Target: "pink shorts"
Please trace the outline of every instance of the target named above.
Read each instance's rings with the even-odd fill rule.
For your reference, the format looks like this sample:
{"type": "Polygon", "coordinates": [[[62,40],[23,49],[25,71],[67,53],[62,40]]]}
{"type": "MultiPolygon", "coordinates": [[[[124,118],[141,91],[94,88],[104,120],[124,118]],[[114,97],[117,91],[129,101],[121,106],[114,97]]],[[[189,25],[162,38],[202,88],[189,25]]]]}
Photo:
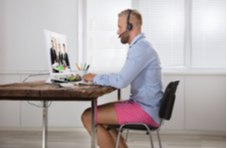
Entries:
{"type": "Polygon", "coordinates": [[[133,123],[144,123],[153,126],[158,127],[159,125],[141,108],[139,104],[132,100],[129,100],[125,101],[119,102],[115,104],[115,109],[117,116],[118,124],[133,123]]]}

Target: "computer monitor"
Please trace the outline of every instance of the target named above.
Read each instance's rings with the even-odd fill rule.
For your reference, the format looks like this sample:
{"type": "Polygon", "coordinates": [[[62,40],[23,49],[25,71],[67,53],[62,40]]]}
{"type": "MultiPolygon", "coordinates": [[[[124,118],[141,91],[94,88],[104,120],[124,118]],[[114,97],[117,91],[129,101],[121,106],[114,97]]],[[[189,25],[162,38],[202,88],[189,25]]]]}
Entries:
{"type": "Polygon", "coordinates": [[[51,74],[67,74],[71,72],[71,68],[70,66],[68,50],[67,45],[66,35],[54,32],[49,30],[45,30],[44,33],[45,33],[45,37],[46,43],[47,53],[49,65],[49,70],[51,74]]]}

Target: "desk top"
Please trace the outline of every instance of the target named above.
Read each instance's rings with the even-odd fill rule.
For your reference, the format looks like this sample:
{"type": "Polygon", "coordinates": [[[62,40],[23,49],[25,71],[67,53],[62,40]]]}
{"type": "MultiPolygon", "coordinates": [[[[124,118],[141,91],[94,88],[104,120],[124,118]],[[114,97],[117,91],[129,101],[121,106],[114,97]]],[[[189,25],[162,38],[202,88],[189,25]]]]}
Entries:
{"type": "Polygon", "coordinates": [[[112,92],[117,89],[112,87],[95,85],[75,85],[74,87],[70,88],[61,87],[59,84],[52,84],[46,83],[43,81],[37,81],[33,82],[19,83],[14,83],[10,84],[0,85],[0,100],[20,100],[41,101],[74,101],[78,100],[83,101],[88,101],[94,99],[96,99],[101,96],[108,93],[112,92]]]}

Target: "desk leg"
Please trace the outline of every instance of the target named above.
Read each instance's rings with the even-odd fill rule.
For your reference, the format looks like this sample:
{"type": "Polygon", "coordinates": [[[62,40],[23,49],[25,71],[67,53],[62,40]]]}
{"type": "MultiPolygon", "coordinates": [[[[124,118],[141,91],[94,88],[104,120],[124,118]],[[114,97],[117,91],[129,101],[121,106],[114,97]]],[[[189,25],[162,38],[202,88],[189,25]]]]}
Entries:
{"type": "Polygon", "coordinates": [[[118,101],[122,100],[121,99],[121,89],[118,89],[117,92],[118,97],[118,101]]]}
{"type": "Polygon", "coordinates": [[[97,139],[96,136],[96,124],[97,110],[97,99],[95,99],[91,101],[91,105],[92,115],[92,126],[91,141],[91,148],[96,148],[97,139]]]}
{"type": "Polygon", "coordinates": [[[42,148],[47,148],[47,135],[48,121],[48,104],[47,106],[48,102],[49,101],[43,101],[43,121],[42,125],[43,123],[42,128],[42,148]]]}

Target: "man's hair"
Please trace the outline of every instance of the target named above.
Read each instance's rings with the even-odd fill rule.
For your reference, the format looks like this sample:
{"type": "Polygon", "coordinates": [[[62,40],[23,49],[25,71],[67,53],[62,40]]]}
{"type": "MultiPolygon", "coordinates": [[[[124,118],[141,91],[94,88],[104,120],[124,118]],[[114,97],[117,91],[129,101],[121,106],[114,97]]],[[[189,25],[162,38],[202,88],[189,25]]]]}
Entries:
{"type": "Polygon", "coordinates": [[[118,15],[118,17],[125,16],[126,16],[126,19],[128,17],[129,13],[129,11],[131,11],[130,16],[129,22],[133,24],[135,27],[135,25],[138,26],[142,26],[142,15],[135,9],[128,9],[121,11],[118,15]]]}

